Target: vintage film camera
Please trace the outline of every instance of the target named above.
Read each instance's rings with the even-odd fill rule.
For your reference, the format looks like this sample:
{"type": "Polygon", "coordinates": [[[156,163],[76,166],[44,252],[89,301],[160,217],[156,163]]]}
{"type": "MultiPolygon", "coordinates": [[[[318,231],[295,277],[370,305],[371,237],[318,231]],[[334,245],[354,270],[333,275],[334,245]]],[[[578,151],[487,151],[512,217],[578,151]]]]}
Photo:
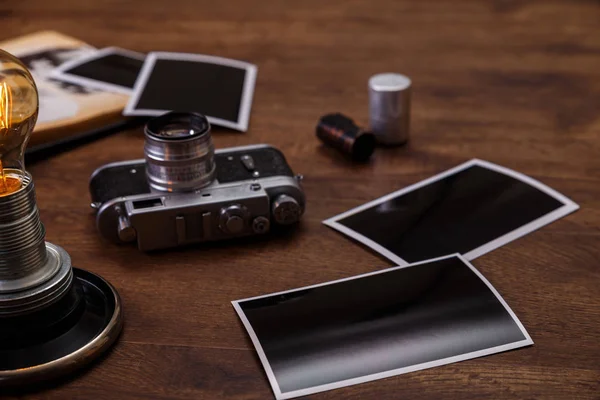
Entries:
{"type": "Polygon", "coordinates": [[[267,233],[275,225],[290,225],[298,222],[305,209],[305,195],[300,184],[301,176],[294,174],[280,151],[269,145],[264,144],[214,150],[208,120],[201,114],[171,112],[150,120],[145,127],[145,159],[111,163],[96,170],[89,181],[93,208],[97,209],[97,227],[103,237],[116,243],[137,241],[138,248],[143,251],[161,249],[194,243],[267,233]]]}

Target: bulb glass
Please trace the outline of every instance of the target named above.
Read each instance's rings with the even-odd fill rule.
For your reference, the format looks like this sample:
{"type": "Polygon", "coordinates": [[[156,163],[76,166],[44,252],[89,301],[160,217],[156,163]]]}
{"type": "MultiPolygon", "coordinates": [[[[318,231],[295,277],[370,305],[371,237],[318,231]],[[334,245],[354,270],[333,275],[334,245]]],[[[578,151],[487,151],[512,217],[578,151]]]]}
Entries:
{"type": "Polygon", "coordinates": [[[25,170],[24,153],[37,119],[39,102],[37,89],[32,76],[22,62],[12,55],[0,49],[0,196],[5,196],[19,190],[22,185],[22,177],[25,170]]]}

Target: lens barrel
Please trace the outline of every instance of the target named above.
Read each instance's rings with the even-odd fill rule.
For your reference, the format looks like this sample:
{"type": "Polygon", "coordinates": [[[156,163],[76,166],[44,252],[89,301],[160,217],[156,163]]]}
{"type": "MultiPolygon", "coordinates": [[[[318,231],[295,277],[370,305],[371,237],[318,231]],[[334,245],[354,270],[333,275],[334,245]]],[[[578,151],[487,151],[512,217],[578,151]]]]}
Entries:
{"type": "Polygon", "coordinates": [[[161,191],[174,192],[185,192],[197,190],[210,185],[214,179],[216,166],[214,160],[214,147],[210,132],[210,125],[206,117],[197,113],[170,112],[149,121],[145,128],[145,145],[144,150],[146,162],[146,172],[149,185],[154,189],[161,191]]]}

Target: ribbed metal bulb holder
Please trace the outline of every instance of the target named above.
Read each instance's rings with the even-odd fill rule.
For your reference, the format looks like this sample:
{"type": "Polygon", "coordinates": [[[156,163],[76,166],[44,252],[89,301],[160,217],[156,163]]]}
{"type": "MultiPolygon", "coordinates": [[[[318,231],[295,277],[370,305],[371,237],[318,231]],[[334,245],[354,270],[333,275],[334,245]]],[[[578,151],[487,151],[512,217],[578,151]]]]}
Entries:
{"type": "Polygon", "coordinates": [[[22,188],[14,193],[0,197],[0,316],[21,314],[37,310],[53,303],[62,297],[69,288],[72,281],[72,272],[70,258],[62,248],[45,242],[45,229],[41,222],[36,202],[34,184],[30,175],[17,170],[5,169],[6,174],[22,176],[22,188]]]}
{"type": "MultiPolygon", "coordinates": [[[[44,239],[45,235],[44,227],[40,220],[38,210],[36,206],[34,185],[30,176],[26,175],[22,179],[22,189],[12,194],[0,198],[0,281],[6,284],[9,281],[19,280],[37,273],[45,263],[47,257],[44,239]]],[[[0,282],[0,293],[4,287],[0,282]]]]}

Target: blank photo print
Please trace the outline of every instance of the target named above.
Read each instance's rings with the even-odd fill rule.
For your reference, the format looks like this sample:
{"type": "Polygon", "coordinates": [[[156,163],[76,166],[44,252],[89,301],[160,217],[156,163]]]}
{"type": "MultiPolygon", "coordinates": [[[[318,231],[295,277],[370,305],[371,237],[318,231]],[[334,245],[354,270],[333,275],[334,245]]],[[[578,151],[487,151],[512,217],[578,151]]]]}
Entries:
{"type": "Polygon", "coordinates": [[[123,113],[127,116],[158,116],[170,111],[197,112],[206,116],[211,124],[217,125],[243,131],[247,131],[256,76],[256,66],[245,62],[217,57],[193,54],[155,52],[148,55],[134,88],[134,92],[123,113]]]}
{"type": "Polygon", "coordinates": [[[459,255],[451,255],[406,266],[402,266],[308,287],[233,302],[234,307],[245,327],[256,349],[277,399],[287,399],[479,357],[530,345],[534,343],[521,323],[497,291],[466,259],[459,255]]]}
{"type": "Polygon", "coordinates": [[[538,181],[517,172],[485,161],[474,159],[450,170],[324,221],[325,224],[345,234],[376,251],[399,265],[403,265],[448,254],[461,253],[467,260],[472,260],[509,242],[529,233],[578,209],[578,205],[566,197],[538,181]]]}
{"type": "Polygon", "coordinates": [[[140,53],[114,47],[108,47],[100,50],[84,57],[75,59],[63,64],[58,67],[51,73],[51,77],[55,79],[84,86],[89,88],[126,94],[131,94],[135,83],[144,62],[145,55],[140,53]]]}

